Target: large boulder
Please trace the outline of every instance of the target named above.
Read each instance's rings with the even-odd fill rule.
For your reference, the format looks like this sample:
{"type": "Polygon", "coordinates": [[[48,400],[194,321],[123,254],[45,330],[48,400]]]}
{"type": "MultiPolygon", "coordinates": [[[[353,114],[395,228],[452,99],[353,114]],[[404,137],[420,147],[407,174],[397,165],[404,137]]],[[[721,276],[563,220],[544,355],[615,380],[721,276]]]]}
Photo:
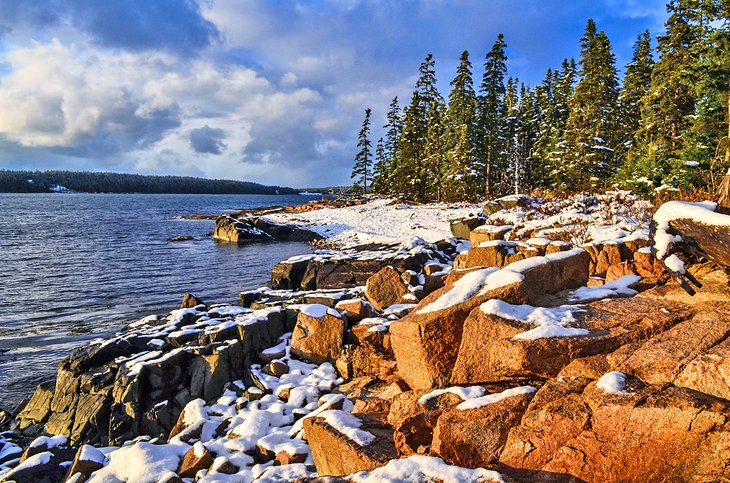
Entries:
{"type": "Polygon", "coordinates": [[[490,301],[472,312],[465,322],[461,343],[451,380],[452,384],[466,384],[494,382],[517,378],[546,378],[555,376],[574,359],[599,354],[609,353],[630,342],[642,341],[692,316],[693,312],[689,306],[677,303],[632,298],[599,302],[583,307],[536,308],[529,306],[517,307],[495,301],[490,301]]]}
{"type": "Polygon", "coordinates": [[[469,217],[461,218],[450,221],[450,228],[454,237],[465,239],[469,239],[471,231],[482,225],[486,222],[486,218],[482,216],[473,216],[469,217]]]}
{"type": "Polygon", "coordinates": [[[506,269],[523,275],[528,302],[532,304],[538,304],[542,296],[546,294],[552,294],[567,289],[582,287],[588,282],[589,273],[590,256],[585,250],[578,248],[542,256],[532,257],[507,265],[506,269]]]}
{"type": "Polygon", "coordinates": [[[497,463],[511,428],[518,425],[531,399],[534,388],[523,390],[518,388],[482,397],[475,400],[468,400],[445,412],[439,417],[433,433],[432,451],[453,465],[472,468],[486,467],[497,463]]]}
{"type": "Polygon", "coordinates": [[[242,244],[254,241],[268,241],[272,239],[270,235],[255,227],[253,223],[249,220],[243,219],[237,219],[229,215],[222,215],[216,219],[216,223],[213,233],[213,237],[217,240],[226,242],[242,244]]]}
{"type": "Polygon", "coordinates": [[[402,302],[403,298],[408,292],[408,288],[401,276],[392,266],[386,266],[368,279],[365,286],[365,295],[368,299],[378,311],[382,311],[392,305],[402,302]]]}
{"type": "Polygon", "coordinates": [[[407,456],[419,453],[423,454],[428,452],[432,443],[433,431],[440,415],[446,410],[453,407],[462,402],[462,398],[452,392],[444,392],[430,395],[431,390],[414,390],[405,392],[394,397],[388,413],[388,422],[394,430],[394,442],[399,455],[407,456]]]}
{"type": "Polygon", "coordinates": [[[497,240],[476,244],[467,252],[460,264],[460,268],[487,267],[502,267],[518,261],[538,255],[538,251],[527,244],[520,242],[497,240]]]}
{"type": "Polygon", "coordinates": [[[730,402],[687,389],[664,384],[658,385],[647,384],[638,379],[626,378],[620,373],[610,373],[593,382],[578,378],[559,378],[545,385],[536,395],[522,419],[521,424],[511,432],[499,461],[521,479],[531,480],[546,474],[562,475],[563,479],[612,482],[629,481],[721,481],[730,477],[727,462],[730,458],[730,424],[727,416],[730,409],[730,402]]]}
{"type": "Polygon", "coordinates": [[[303,425],[305,437],[309,445],[317,471],[320,476],[342,476],[365,470],[371,470],[384,465],[390,460],[396,457],[396,453],[392,438],[392,430],[370,415],[356,415],[340,410],[327,410],[316,416],[305,419],[303,425]]]}
{"type": "Polygon", "coordinates": [[[342,348],[346,323],[340,314],[335,310],[319,304],[314,304],[301,307],[292,336],[291,354],[316,364],[320,364],[326,361],[335,362],[342,348]]]}
{"type": "Polygon", "coordinates": [[[412,389],[425,389],[446,385],[449,381],[461,339],[464,320],[475,307],[487,300],[497,298],[515,303],[524,303],[526,297],[523,276],[517,273],[489,268],[469,273],[453,284],[436,291],[421,301],[410,314],[390,325],[391,343],[401,375],[412,389]]]}
{"type": "Polygon", "coordinates": [[[506,235],[512,231],[513,227],[512,225],[489,225],[485,224],[477,227],[470,232],[469,239],[473,247],[478,247],[481,243],[496,240],[504,240],[506,235]]]}

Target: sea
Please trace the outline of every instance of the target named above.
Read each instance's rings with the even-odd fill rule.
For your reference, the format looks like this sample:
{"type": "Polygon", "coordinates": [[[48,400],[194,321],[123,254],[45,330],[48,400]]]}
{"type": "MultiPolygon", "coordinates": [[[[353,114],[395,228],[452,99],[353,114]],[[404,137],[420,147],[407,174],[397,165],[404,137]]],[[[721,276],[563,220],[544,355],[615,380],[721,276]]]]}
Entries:
{"type": "Polygon", "coordinates": [[[269,280],[272,267],[284,258],[312,252],[310,245],[297,242],[276,242],[239,245],[216,242],[211,235],[215,221],[182,219],[182,215],[213,214],[273,205],[296,205],[308,202],[313,197],[297,195],[191,195],[49,193],[45,194],[0,194],[0,408],[10,410],[31,393],[38,384],[54,377],[58,362],[75,348],[94,338],[109,336],[127,324],[151,314],[163,314],[179,307],[184,292],[190,291],[208,303],[237,303],[239,292],[264,286],[269,280]],[[193,236],[191,241],[167,241],[174,236],[193,236]]]}

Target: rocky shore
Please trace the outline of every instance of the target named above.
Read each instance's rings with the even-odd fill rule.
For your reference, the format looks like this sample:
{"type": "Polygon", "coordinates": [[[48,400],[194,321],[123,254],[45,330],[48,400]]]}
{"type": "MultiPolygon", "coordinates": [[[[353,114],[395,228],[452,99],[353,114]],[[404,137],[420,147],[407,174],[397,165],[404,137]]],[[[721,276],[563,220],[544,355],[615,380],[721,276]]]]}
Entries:
{"type": "MultiPolygon", "coordinates": [[[[382,201],[285,213],[281,210],[217,218],[216,239],[236,243],[274,239],[327,240],[330,248],[282,261],[273,269],[270,286],[242,293],[239,306],[208,304],[188,294],[178,310],[134,322],[110,339],[94,340],[61,361],[55,383],[37,387],[32,397],[12,414],[0,414],[0,481],[113,481],[158,482],[191,481],[721,481],[730,478],[730,279],[726,266],[672,251],[681,243],[668,215],[658,214],[650,235],[651,206],[627,192],[549,200],[514,195],[479,206],[412,206],[382,201]],[[671,279],[678,273],[703,285],[693,297],[671,279]]],[[[699,220],[730,239],[730,218],[709,203],[676,205],[678,212],[705,210],[699,220]]]]}

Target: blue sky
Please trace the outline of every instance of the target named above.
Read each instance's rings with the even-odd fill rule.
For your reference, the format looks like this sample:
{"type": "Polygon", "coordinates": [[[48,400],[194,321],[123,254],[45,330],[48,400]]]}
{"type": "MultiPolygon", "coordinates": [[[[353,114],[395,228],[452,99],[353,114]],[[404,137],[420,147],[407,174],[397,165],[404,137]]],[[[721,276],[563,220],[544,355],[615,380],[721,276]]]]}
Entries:
{"type": "Polygon", "coordinates": [[[620,70],[629,61],[636,35],[648,27],[655,37],[667,16],[663,0],[423,0],[323,0],[317,1],[243,0],[0,0],[0,168],[98,170],[152,174],[174,174],[246,180],[298,187],[348,184],[357,135],[366,106],[374,109],[375,141],[391,98],[396,95],[407,104],[419,63],[431,51],[436,59],[439,84],[445,96],[461,51],[469,50],[478,84],[485,54],[501,32],[507,41],[510,74],[532,85],[540,81],[548,67],[558,67],[563,57],[578,55],[579,40],[589,16],[610,36],[620,70]]]}

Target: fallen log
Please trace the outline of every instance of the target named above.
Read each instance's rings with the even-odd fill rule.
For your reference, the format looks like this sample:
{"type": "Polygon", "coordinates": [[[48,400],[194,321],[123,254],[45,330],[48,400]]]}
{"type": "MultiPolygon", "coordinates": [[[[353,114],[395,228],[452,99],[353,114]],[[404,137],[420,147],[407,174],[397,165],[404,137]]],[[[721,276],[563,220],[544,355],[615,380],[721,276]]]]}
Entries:
{"type": "Polygon", "coordinates": [[[675,254],[678,250],[726,267],[730,267],[730,200],[728,194],[730,190],[730,176],[725,176],[721,185],[718,203],[706,202],[700,203],[673,201],[665,203],[658,209],[653,218],[652,230],[653,234],[652,252],[677,282],[691,295],[696,294],[689,282],[700,288],[702,284],[685,270],[683,262],[675,254]]]}

